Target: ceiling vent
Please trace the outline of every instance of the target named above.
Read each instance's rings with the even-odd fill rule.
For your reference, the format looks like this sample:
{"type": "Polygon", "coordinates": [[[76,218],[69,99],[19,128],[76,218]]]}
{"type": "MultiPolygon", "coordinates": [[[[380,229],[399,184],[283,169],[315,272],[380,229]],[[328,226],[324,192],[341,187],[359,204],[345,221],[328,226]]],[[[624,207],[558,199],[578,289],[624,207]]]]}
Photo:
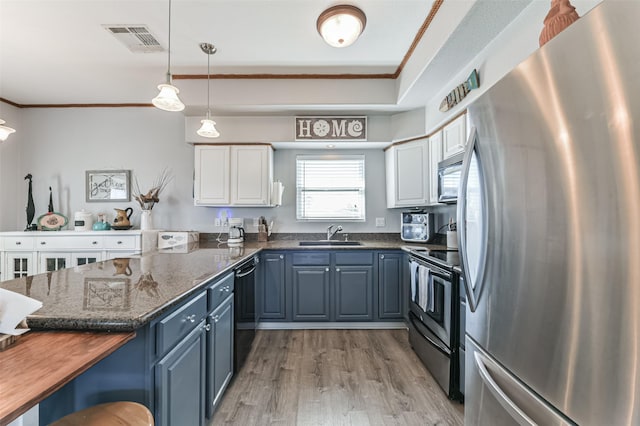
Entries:
{"type": "Polygon", "coordinates": [[[141,53],[162,52],[165,50],[160,44],[156,38],[145,25],[102,25],[106,30],[122,43],[131,51],[135,53],[141,53]]]}

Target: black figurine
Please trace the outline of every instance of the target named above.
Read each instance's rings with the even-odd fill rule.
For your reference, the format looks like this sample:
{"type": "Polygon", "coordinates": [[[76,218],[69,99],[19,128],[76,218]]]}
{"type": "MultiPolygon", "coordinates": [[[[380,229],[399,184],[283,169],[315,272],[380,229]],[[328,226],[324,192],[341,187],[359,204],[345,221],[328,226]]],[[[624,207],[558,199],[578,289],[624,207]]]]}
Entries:
{"type": "Polygon", "coordinates": [[[50,195],[49,201],[48,210],[49,213],[53,213],[54,211],[52,196],[52,189],[53,188],[49,187],[50,195]]]}
{"type": "Polygon", "coordinates": [[[27,220],[27,226],[25,230],[29,230],[33,229],[32,222],[35,215],[35,207],[32,192],[32,176],[30,173],[26,175],[24,179],[29,181],[28,186],[28,200],[26,208],[27,220]]]}

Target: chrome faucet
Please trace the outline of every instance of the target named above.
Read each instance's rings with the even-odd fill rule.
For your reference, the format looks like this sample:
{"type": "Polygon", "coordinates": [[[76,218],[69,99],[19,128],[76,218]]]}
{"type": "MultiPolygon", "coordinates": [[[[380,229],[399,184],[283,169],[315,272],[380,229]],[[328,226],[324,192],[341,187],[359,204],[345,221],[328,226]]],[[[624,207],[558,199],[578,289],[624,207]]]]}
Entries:
{"type": "Polygon", "coordinates": [[[342,231],[342,226],[338,225],[333,231],[334,226],[332,223],[327,229],[327,240],[331,240],[332,237],[338,232],[342,231]]]}

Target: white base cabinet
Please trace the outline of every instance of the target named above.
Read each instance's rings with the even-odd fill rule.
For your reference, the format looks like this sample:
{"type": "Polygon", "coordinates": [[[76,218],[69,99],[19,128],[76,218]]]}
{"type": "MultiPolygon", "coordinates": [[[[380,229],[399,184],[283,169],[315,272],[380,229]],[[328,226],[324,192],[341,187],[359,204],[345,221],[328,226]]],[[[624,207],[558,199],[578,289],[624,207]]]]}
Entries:
{"type": "Polygon", "coordinates": [[[271,190],[273,178],[273,148],[267,144],[240,144],[236,145],[196,145],[194,149],[194,205],[199,206],[227,206],[262,207],[271,205],[271,190]]]}
{"type": "Polygon", "coordinates": [[[31,275],[53,271],[65,268],[80,266],[118,257],[125,257],[142,253],[142,231],[90,231],[86,232],[66,231],[34,231],[32,232],[8,232],[0,233],[0,280],[4,281],[31,275]]]}

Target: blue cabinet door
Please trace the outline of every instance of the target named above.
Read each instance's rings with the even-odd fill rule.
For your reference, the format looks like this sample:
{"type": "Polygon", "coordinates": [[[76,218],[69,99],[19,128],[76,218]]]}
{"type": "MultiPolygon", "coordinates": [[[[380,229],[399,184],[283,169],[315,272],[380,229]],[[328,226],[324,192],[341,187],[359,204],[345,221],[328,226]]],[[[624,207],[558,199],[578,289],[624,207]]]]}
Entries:
{"type": "Polygon", "coordinates": [[[330,268],[327,266],[293,266],[292,292],[293,294],[293,321],[328,321],[330,318],[330,268]]]}
{"type": "Polygon", "coordinates": [[[201,373],[205,371],[206,349],[206,341],[204,332],[205,322],[203,321],[163,358],[156,364],[156,396],[158,403],[155,422],[157,426],[169,426],[173,425],[188,426],[199,426],[204,424],[205,382],[205,376],[201,373]]]}
{"type": "Polygon", "coordinates": [[[336,267],[334,292],[335,298],[334,304],[335,314],[335,320],[342,321],[352,321],[373,320],[373,266],[340,266],[336,267]]]}
{"type": "Polygon", "coordinates": [[[282,253],[265,253],[263,257],[262,267],[263,275],[261,278],[262,284],[259,300],[259,316],[261,320],[291,320],[287,318],[286,299],[286,288],[285,255],[282,253]]]}
{"type": "Polygon", "coordinates": [[[207,418],[211,418],[221,398],[233,375],[234,321],[234,303],[233,294],[208,316],[208,322],[209,328],[207,338],[207,392],[206,403],[207,407],[206,412],[207,418]]]}
{"type": "Polygon", "coordinates": [[[401,279],[403,263],[403,253],[378,253],[378,317],[381,319],[398,319],[403,317],[403,308],[404,304],[401,279]]]}

